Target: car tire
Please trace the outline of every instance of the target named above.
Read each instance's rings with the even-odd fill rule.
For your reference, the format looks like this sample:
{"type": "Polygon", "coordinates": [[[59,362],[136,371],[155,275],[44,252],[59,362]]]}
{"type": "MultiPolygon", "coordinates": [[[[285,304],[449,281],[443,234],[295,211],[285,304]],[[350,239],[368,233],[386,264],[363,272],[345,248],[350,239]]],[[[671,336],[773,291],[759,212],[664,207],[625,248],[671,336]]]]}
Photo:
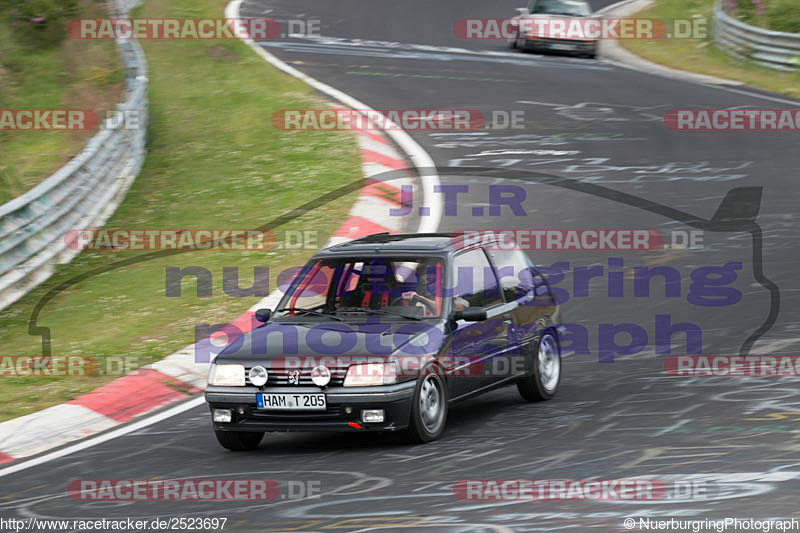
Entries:
{"type": "Polygon", "coordinates": [[[519,392],[524,399],[531,402],[551,400],[555,395],[561,380],[561,360],[560,347],[555,336],[550,333],[545,333],[537,343],[534,352],[533,369],[532,374],[521,379],[517,384],[519,392]]]}
{"type": "Polygon", "coordinates": [[[515,49],[518,47],[517,44],[517,39],[509,39],[507,43],[509,48],[511,49],[515,49]]]}
{"type": "Polygon", "coordinates": [[[448,397],[446,383],[439,373],[434,368],[428,368],[423,376],[419,378],[412,400],[411,412],[407,436],[412,443],[424,443],[433,441],[441,436],[446,424],[448,409],[448,397]]]}
{"type": "Polygon", "coordinates": [[[232,451],[247,451],[256,449],[263,438],[264,432],[239,432],[215,430],[216,437],[220,445],[225,448],[232,451]]]}

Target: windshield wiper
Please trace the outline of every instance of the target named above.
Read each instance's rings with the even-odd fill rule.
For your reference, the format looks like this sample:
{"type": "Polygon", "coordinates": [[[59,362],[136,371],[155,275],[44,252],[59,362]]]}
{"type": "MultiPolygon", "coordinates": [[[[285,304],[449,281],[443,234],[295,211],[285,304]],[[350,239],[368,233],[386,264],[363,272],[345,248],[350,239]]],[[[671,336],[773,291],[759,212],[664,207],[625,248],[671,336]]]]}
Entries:
{"type": "Polygon", "coordinates": [[[351,307],[349,308],[341,308],[340,311],[351,312],[364,312],[370,314],[389,316],[398,317],[420,321],[424,318],[415,316],[399,314],[386,311],[382,309],[373,309],[361,307],[351,307]]]}
{"type": "Polygon", "coordinates": [[[290,312],[308,314],[332,319],[338,321],[343,321],[343,319],[334,315],[322,312],[316,309],[302,308],[282,308],[274,310],[277,312],[282,312],[286,311],[290,312]]]}

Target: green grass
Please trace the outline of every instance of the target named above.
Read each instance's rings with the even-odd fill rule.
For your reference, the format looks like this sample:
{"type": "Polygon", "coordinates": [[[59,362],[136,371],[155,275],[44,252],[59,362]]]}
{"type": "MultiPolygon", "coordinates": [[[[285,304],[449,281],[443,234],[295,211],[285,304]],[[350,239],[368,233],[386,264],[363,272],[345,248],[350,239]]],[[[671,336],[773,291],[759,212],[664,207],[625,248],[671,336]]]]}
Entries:
{"type": "MultiPolygon", "coordinates": [[[[150,41],[143,43],[151,71],[149,151],[145,167],[106,228],[183,228],[254,229],[325,193],[361,180],[360,159],[355,139],[347,132],[283,131],[273,128],[269,119],[275,110],[286,108],[318,108],[324,105],[305,84],[278,72],[239,41],[150,41]]],[[[274,287],[275,274],[290,266],[302,265],[312,252],[308,250],[283,251],[198,251],[152,260],[94,276],[57,295],[42,311],[37,324],[52,328],[52,354],[130,357],[145,365],[193,342],[195,323],[221,323],[233,319],[260,298],[231,298],[222,293],[221,272],[223,266],[239,266],[242,287],[251,286],[254,266],[269,266],[274,287]],[[187,280],[182,298],[165,297],[165,267],[202,266],[214,273],[214,297],[198,298],[187,280]]],[[[0,314],[0,342],[3,356],[41,354],[40,337],[26,333],[32,308],[47,290],[79,274],[142,252],[84,252],[42,286],[0,314]]],[[[62,402],[113,379],[107,376],[79,378],[0,378],[0,419],[7,419],[62,402]]],[[[148,0],[137,17],[221,17],[226,0],[148,0]]],[[[356,190],[278,229],[307,230],[316,228],[329,235],[345,217],[357,195],[356,190]]]]}
{"type": "MultiPolygon", "coordinates": [[[[123,84],[124,74],[115,44],[111,41],[81,41],[64,38],[56,47],[42,47],[23,41],[14,33],[5,13],[0,13],[0,109],[91,109],[101,114],[123,99],[123,84]]],[[[86,140],[97,131],[75,132],[45,131],[0,131],[0,205],[26,192],[68,161],[81,150],[86,140]]],[[[83,1],[82,16],[105,16],[99,5],[83,1]]]]}
{"type": "Polygon", "coordinates": [[[748,24],[765,28],[772,30],[793,33],[800,33],[800,7],[796,0],[735,0],[735,8],[731,11],[732,15],[748,24]]]}
{"type": "Polygon", "coordinates": [[[630,51],[650,61],[681,70],[740,81],[748,85],[800,99],[800,72],[785,73],[765,68],[751,62],[737,60],[727,55],[713,44],[710,31],[713,0],[656,0],[655,4],[646,10],[639,12],[634,16],[650,18],[681,19],[698,15],[705,17],[709,22],[709,37],[704,39],[667,39],[654,41],[638,40],[621,40],[621,44],[630,51]]]}

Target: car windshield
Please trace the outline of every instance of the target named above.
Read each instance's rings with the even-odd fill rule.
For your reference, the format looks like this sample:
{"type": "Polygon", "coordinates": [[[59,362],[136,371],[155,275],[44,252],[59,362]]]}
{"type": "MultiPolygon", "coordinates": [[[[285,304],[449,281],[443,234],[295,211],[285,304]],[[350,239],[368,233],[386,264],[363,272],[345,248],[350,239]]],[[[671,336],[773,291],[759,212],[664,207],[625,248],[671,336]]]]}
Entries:
{"type": "Polygon", "coordinates": [[[319,260],[306,265],[295,279],[276,310],[276,317],[298,317],[323,319],[327,316],[334,320],[345,315],[384,316],[411,319],[440,317],[442,310],[442,261],[436,258],[422,259],[379,257],[364,258],[343,258],[319,260]]]}
{"type": "Polygon", "coordinates": [[[590,16],[591,10],[585,2],[565,0],[539,0],[533,5],[532,14],[546,14],[570,16],[590,16]]]}

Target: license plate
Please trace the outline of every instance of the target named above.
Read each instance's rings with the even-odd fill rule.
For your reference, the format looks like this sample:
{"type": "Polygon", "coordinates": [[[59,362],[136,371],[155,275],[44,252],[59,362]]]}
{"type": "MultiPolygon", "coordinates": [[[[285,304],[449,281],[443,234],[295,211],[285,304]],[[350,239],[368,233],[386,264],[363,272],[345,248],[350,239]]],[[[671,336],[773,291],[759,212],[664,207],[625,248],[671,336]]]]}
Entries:
{"type": "Polygon", "coordinates": [[[280,410],[326,410],[327,407],[325,394],[316,393],[312,394],[279,394],[257,393],[257,404],[259,409],[280,410]]]}
{"type": "Polygon", "coordinates": [[[554,50],[561,50],[565,51],[574,50],[574,45],[568,44],[552,44],[551,43],[550,48],[554,50]]]}

